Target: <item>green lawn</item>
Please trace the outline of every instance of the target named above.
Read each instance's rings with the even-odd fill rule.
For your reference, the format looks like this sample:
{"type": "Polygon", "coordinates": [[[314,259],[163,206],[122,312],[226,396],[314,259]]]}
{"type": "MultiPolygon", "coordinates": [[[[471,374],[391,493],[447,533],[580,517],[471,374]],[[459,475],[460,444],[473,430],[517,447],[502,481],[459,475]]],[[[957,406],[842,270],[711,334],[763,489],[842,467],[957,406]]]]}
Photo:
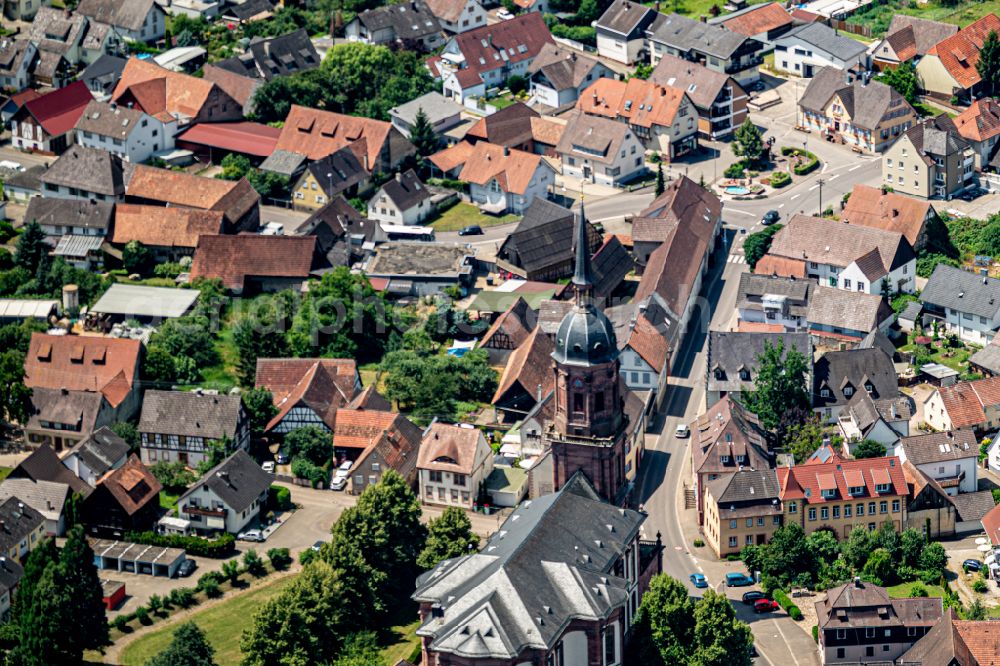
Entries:
{"type": "Polygon", "coordinates": [[[388,633],[395,640],[382,649],[381,654],[384,662],[388,664],[394,664],[403,659],[410,660],[414,653],[420,647],[420,638],[415,635],[421,621],[417,620],[407,625],[399,625],[391,628],[388,633]]]}
{"type": "Polygon", "coordinates": [[[159,501],[160,507],[171,513],[176,508],[180,495],[167,492],[166,490],[161,490],[159,494],[159,501]]]}
{"type": "MultiPolygon", "coordinates": [[[[918,582],[909,582],[887,588],[888,593],[891,598],[909,598],[911,589],[914,585],[921,584],[918,582]]],[[[941,586],[935,585],[922,585],[927,591],[929,597],[933,597],[940,598],[944,597],[944,590],[941,586]]]]}
{"type": "Polygon", "coordinates": [[[474,205],[463,202],[458,202],[446,211],[442,212],[436,220],[429,225],[434,229],[440,232],[460,230],[466,226],[477,225],[484,227],[506,224],[520,219],[518,215],[509,214],[498,216],[485,215],[474,205]]]}
{"type": "MultiPolygon", "coordinates": [[[[929,353],[930,362],[940,363],[961,373],[969,373],[968,358],[979,348],[970,346],[955,348],[937,347],[932,344],[928,349],[929,353]],[[945,356],[946,353],[950,353],[950,356],[945,356]]],[[[899,348],[900,352],[913,352],[917,347],[912,342],[899,348]]]]}
{"type": "Polygon", "coordinates": [[[13,468],[7,467],[0,467],[0,483],[13,471],[13,468]]]}
{"type": "MultiPolygon", "coordinates": [[[[665,2],[661,2],[659,8],[661,12],[666,13],[673,12],[696,19],[703,15],[708,17],[712,16],[711,10],[713,6],[717,6],[721,10],[725,3],[724,0],[672,0],[665,2]]],[[[657,4],[656,0],[650,0],[643,3],[650,7],[655,7],[657,4]]],[[[748,4],[752,5],[767,1],[768,0],[749,0],[748,4]]]]}
{"type": "Polygon", "coordinates": [[[972,3],[964,3],[957,7],[947,7],[934,0],[924,4],[913,2],[904,3],[899,0],[891,0],[884,4],[872,4],[868,10],[858,12],[848,18],[847,23],[870,26],[874,39],[883,36],[894,14],[903,14],[917,16],[921,18],[959,25],[963,27],[991,13],[1000,12],[1000,0],[988,0],[972,3]]]}
{"type": "MultiPolygon", "coordinates": [[[[240,663],[242,657],[239,645],[243,629],[248,626],[256,610],[266,601],[276,596],[293,580],[294,576],[287,576],[272,582],[266,583],[189,616],[205,632],[216,651],[215,660],[220,666],[234,666],[240,663]]],[[[121,663],[125,666],[141,666],[169,644],[178,623],[171,622],[138,638],[121,652],[121,663]]]]}

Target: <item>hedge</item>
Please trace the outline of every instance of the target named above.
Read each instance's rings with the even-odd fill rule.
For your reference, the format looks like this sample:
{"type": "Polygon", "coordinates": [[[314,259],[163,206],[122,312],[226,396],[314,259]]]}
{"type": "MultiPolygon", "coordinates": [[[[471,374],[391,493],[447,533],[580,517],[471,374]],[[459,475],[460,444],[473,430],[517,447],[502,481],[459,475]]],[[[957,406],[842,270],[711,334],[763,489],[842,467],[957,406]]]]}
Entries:
{"type": "Polygon", "coordinates": [[[812,628],[812,635],[815,642],[818,643],[818,625],[813,625],[812,628]]]}
{"type": "Polygon", "coordinates": [[[789,176],[787,172],[779,171],[771,173],[770,179],[770,185],[774,188],[781,188],[787,186],[791,181],[791,176],[789,176]]]}
{"type": "Polygon", "coordinates": [[[806,150],[786,146],[781,149],[782,156],[805,156],[809,161],[803,164],[796,164],[793,168],[793,172],[797,175],[805,175],[816,169],[819,165],[818,157],[813,153],[806,150]]]}
{"type": "Polygon", "coordinates": [[[778,602],[781,607],[785,610],[792,619],[798,621],[803,619],[803,615],[801,611],[791,600],[783,590],[777,589],[773,591],[774,600],[778,602]]]}
{"type": "Polygon", "coordinates": [[[177,548],[181,548],[191,555],[218,558],[229,556],[234,550],[235,538],[232,534],[226,533],[213,540],[195,536],[167,535],[157,534],[151,531],[145,532],[130,532],[126,534],[125,541],[154,546],[177,548]]]}
{"type": "Polygon", "coordinates": [[[292,508],[291,495],[291,491],[283,486],[271,485],[268,491],[268,507],[273,510],[287,510],[292,508]]]}

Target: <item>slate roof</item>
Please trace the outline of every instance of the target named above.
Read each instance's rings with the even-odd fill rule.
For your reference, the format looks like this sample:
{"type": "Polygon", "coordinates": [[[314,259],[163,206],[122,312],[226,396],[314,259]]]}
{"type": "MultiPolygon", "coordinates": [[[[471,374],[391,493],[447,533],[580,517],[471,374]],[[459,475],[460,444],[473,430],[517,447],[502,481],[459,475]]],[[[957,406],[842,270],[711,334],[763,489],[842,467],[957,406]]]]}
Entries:
{"type": "Polygon", "coordinates": [[[648,80],[654,83],[684,91],[698,110],[708,110],[727,86],[731,87],[734,97],[743,95],[744,91],[735,80],[725,73],[713,71],[702,65],[667,54],[664,54],[654,69],[648,80]]]}
{"type": "Polygon", "coordinates": [[[889,424],[896,422],[908,422],[912,415],[908,397],[901,395],[895,398],[875,400],[864,391],[857,391],[845,407],[864,437],[867,436],[871,429],[880,419],[889,424]]]}
{"type": "MultiPolygon", "coordinates": [[[[321,59],[304,28],[286,34],[270,38],[255,37],[249,44],[245,53],[213,63],[215,67],[246,77],[268,81],[276,77],[288,75],[317,68],[321,63],[321,59]]],[[[234,11],[241,6],[236,5],[225,11],[234,11]]]]}
{"type": "Polygon", "coordinates": [[[473,473],[480,441],[483,436],[482,432],[474,427],[440,422],[433,422],[423,434],[417,466],[421,469],[438,470],[469,475],[473,473]]]}
{"type": "Polygon", "coordinates": [[[934,163],[934,156],[944,157],[961,152],[968,147],[968,143],[959,133],[952,119],[945,114],[935,117],[914,125],[904,134],[913,144],[920,157],[928,164],[934,163]]]}
{"type": "MultiPolygon", "coordinates": [[[[530,274],[545,270],[545,269],[571,260],[574,255],[574,215],[572,211],[540,197],[535,197],[515,229],[507,236],[497,253],[499,258],[523,269],[530,274]]],[[[588,237],[592,251],[597,250],[601,242],[600,235],[594,227],[588,224],[588,237]]]]}
{"type": "Polygon", "coordinates": [[[46,481],[68,485],[75,493],[79,493],[85,496],[89,495],[93,489],[69,469],[63,465],[59,457],[48,444],[42,444],[12,470],[8,477],[10,479],[26,478],[36,481],[46,481]]]}
{"type": "Polygon", "coordinates": [[[225,437],[235,440],[242,410],[241,399],[239,395],[203,395],[196,392],[147,390],[144,396],[138,428],[139,432],[167,434],[220,440],[225,437]]]}
{"type": "Polygon", "coordinates": [[[31,388],[59,389],[100,392],[112,407],[117,407],[131,392],[141,351],[141,342],[136,340],[83,336],[59,336],[33,332],[25,362],[25,385],[31,388]]]}
{"type": "Polygon", "coordinates": [[[765,468],[763,469],[744,469],[722,475],[718,478],[708,482],[707,487],[718,507],[719,519],[724,521],[743,516],[745,510],[751,507],[754,516],[765,514],[779,515],[783,511],[778,501],[780,492],[775,469],[765,468]]]}
{"type": "Polygon", "coordinates": [[[396,40],[418,40],[441,32],[442,28],[436,16],[424,3],[418,0],[412,1],[395,5],[387,5],[361,11],[356,17],[370,32],[374,32],[391,28],[396,40]]]}
{"type": "Polygon", "coordinates": [[[125,192],[126,175],[130,167],[123,164],[120,158],[104,150],[73,144],[63,154],[58,157],[41,177],[41,183],[75,188],[115,198],[121,197],[125,192]]]}
{"type": "Polygon", "coordinates": [[[809,23],[794,28],[780,37],[782,41],[789,40],[812,46],[819,51],[823,51],[845,61],[859,56],[867,50],[866,45],[852,39],[840,35],[827,25],[820,23],[809,23]]]}
{"type": "Polygon", "coordinates": [[[84,464],[98,476],[102,475],[110,469],[112,465],[128,453],[130,448],[128,443],[108,427],[104,426],[96,430],[69,450],[66,456],[76,454],[84,464]]]}
{"type": "Polygon", "coordinates": [[[990,32],[1000,32],[1000,18],[995,14],[991,13],[966,26],[953,35],[939,42],[928,51],[928,55],[937,56],[941,64],[962,88],[970,88],[981,80],[977,67],[979,60],[979,54],[987,37],[990,32]]]}
{"type": "Polygon", "coordinates": [[[206,485],[231,510],[236,513],[241,513],[251,506],[255,500],[268,490],[274,478],[265,471],[241,448],[208,472],[180,498],[179,503],[206,485]]]}
{"type": "Polygon", "coordinates": [[[200,236],[191,266],[191,277],[219,278],[227,289],[242,290],[248,278],[272,278],[305,280],[309,278],[316,247],[316,238],[312,236],[267,236],[246,234],[234,235],[218,235],[206,234],[200,236]]]}
{"type": "MultiPolygon", "coordinates": [[[[438,123],[461,113],[461,107],[453,101],[446,98],[440,92],[432,91],[391,109],[389,113],[392,117],[396,117],[410,125],[414,123],[420,110],[426,115],[430,124],[434,126],[438,123]]],[[[459,6],[464,9],[466,3],[462,1],[459,6]]]]}
{"type": "Polygon", "coordinates": [[[956,33],[959,29],[957,25],[940,22],[902,14],[895,14],[885,34],[885,38],[893,48],[900,62],[904,62],[918,56],[926,55],[935,45],[956,33]]]}
{"type": "Polygon", "coordinates": [[[899,392],[896,374],[891,358],[879,349],[856,349],[850,350],[828,352],[814,363],[813,390],[814,407],[821,408],[846,405],[853,396],[853,392],[864,391],[867,383],[872,385],[872,398],[879,400],[898,398],[899,392]],[[852,396],[845,395],[844,389],[849,386],[853,388],[852,396]],[[822,397],[822,389],[829,389],[829,397],[822,397]]]}
{"type": "Polygon", "coordinates": [[[987,490],[965,493],[960,493],[956,495],[946,495],[948,499],[955,507],[958,514],[956,519],[961,522],[974,521],[980,521],[995,505],[991,491],[987,490]]]}
{"type": "Polygon", "coordinates": [[[574,50],[554,44],[545,44],[539,53],[529,66],[527,70],[529,77],[540,72],[555,90],[577,89],[585,82],[587,77],[599,63],[597,59],[581,54],[574,50]]]}
{"type": "Polygon", "coordinates": [[[606,618],[627,601],[627,582],[611,573],[614,565],[635,537],[646,516],[631,510],[603,503],[583,474],[576,474],[560,491],[519,505],[479,553],[447,560],[419,578],[413,599],[440,607],[443,615],[429,615],[417,632],[428,640],[429,650],[460,655],[464,658],[514,660],[525,650],[549,651],[574,619],[606,618]]]}
{"type": "Polygon", "coordinates": [[[820,630],[857,628],[930,627],[940,619],[943,612],[941,598],[919,598],[891,599],[886,589],[871,583],[858,581],[842,585],[829,591],[825,600],[815,604],[820,630]]]}
{"type": "Polygon", "coordinates": [[[118,81],[125,66],[126,59],[106,54],[102,54],[99,58],[84,69],[79,78],[84,82],[91,91],[98,91],[110,95],[118,81]]]}
{"type": "Polygon", "coordinates": [[[591,260],[594,285],[593,292],[596,298],[608,298],[624,281],[627,275],[635,269],[635,262],[631,254],[615,235],[610,235],[593,256],[591,260]]]}
{"type": "Polygon", "coordinates": [[[407,211],[423,202],[432,198],[432,194],[417,175],[412,168],[405,172],[397,173],[395,177],[385,182],[382,186],[380,191],[392,201],[400,211],[407,211]]]}
{"type": "Polygon", "coordinates": [[[74,13],[46,6],[40,6],[31,22],[29,38],[36,43],[39,49],[65,55],[75,45],[80,41],[81,32],[86,29],[87,19],[80,13],[74,13]]]}
{"type": "Polygon", "coordinates": [[[159,9],[153,0],[81,0],[76,11],[92,20],[132,31],[139,31],[142,27],[149,12],[154,9],[159,9]]]}
{"type": "Polygon", "coordinates": [[[106,473],[98,482],[98,487],[104,486],[128,515],[133,515],[148,505],[159,502],[159,493],[162,488],[161,484],[148,468],[142,463],[136,455],[132,454],[123,466],[117,469],[106,473]]]}
{"type": "Polygon", "coordinates": [[[742,406],[729,396],[725,396],[691,423],[692,441],[692,463],[695,474],[719,474],[736,472],[741,466],[746,469],[767,469],[772,466],[771,457],[768,451],[768,435],[755,414],[742,406]],[[727,462],[722,462],[722,457],[729,457],[727,462]]]}
{"type": "Polygon", "coordinates": [[[6,557],[0,557],[0,593],[7,591],[12,591],[15,589],[23,575],[23,567],[16,561],[6,557]]]}
{"type": "Polygon", "coordinates": [[[306,167],[328,198],[336,196],[348,189],[365,181],[369,175],[353,151],[348,148],[343,148],[331,154],[311,163],[306,167]]]}
{"type": "Polygon", "coordinates": [[[225,15],[234,17],[241,21],[248,21],[262,14],[266,14],[275,10],[275,6],[268,0],[246,0],[235,4],[231,3],[224,11],[225,15]]]}
{"type": "Polygon", "coordinates": [[[40,197],[31,197],[25,215],[25,220],[33,220],[44,226],[64,226],[108,231],[112,225],[114,209],[114,204],[109,202],[40,197]]]}
{"type": "Polygon", "coordinates": [[[972,429],[959,429],[954,431],[926,433],[902,438],[900,444],[905,452],[907,459],[917,466],[932,463],[960,460],[971,457],[978,457],[979,451],[979,443],[972,429]]]}
{"type": "MultiPolygon", "coordinates": [[[[8,75],[12,75],[19,72],[24,64],[24,60],[31,51],[33,60],[38,58],[37,49],[31,49],[32,43],[29,39],[4,38],[0,43],[0,71],[8,75]]],[[[27,66],[30,70],[32,64],[30,61],[27,66]]]]}
{"type": "Polygon", "coordinates": [[[920,299],[923,303],[942,308],[947,308],[961,312],[993,319],[1000,310],[1000,280],[981,276],[975,273],[938,263],[920,295],[920,299]]]}
{"type": "Polygon", "coordinates": [[[858,225],[853,225],[828,219],[795,214],[773,238],[769,253],[774,256],[831,265],[843,268],[862,258],[874,249],[878,249],[880,256],[876,261],[877,275],[881,277],[915,259],[914,251],[902,234],[858,225]]]}
{"type": "Polygon", "coordinates": [[[738,392],[754,390],[759,357],[768,345],[775,347],[782,344],[787,352],[793,349],[803,354],[811,367],[813,352],[809,334],[804,332],[786,333],[750,333],[709,331],[707,358],[707,390],[712,391],[738,392]],[[740,369],[750,372],[750,380],[740,380],[740,369]],[[716,372],[722,372],[721,378],[717,378],[716,372]]]}
{"type": "Polygon", "coordinates": [[[806,315],[809,326],[823,325],[839,329],[843,329],[844,333],[856,331],[866,335],[892,316],[892,309],[881,296],[816,285],[812,292],[806,315]]]}
{"type": "Polygon", "coordinates": [[[510,147],[519,147],[532,139],[531,119],[540,117],[537,112],[521,102],[517,102],[492,114],[479,119],[466,133],[466,137],[484,140],[496,145],[510,147]]]}
{"type": "Polygon", "coordinates": [[[644,5],[626,0],[615,0],[608,7],[596,23],[596,27],[626,36],[630,35],[644,20],[652,20],[651,15],[656,14],[652,9],[644,5]]]}
{"type": "Polygon", "coordinates": [[[44,523],[44,517],[38,511],[16,497],[9,497],[0,504],[0,522],[4,526],[0,533],[0,552],[7,553],[16,547],[44,523]]]}
{"type": "Polygon", "coordinates": [[[609,165],[616,164],[620,158],[619,153],[623,150],[625,142],[634,135],[628,125],[607,118],[585,114],[579,111],[571,111],[568,115],[568,123],[555,150],[564,158],[575,154],[583,157],[578,159],[588,159],[595,163],[609,165]]]}
{"type": "Polygon", "coordinates": [[[0,485],[0,501],[4,501],[11,497],[15,497],[43,515],[46,520],[58,521],[62,513],[66,501],[70,494],[70,489],[66,484],[46,481],[36,481],[26,478],[19,478],[15,479],[5,479],[0,485]]]}
{"type": "Polygon", "coordinates": [[[969,363],[986,369],[992,374],[1000,374],[1000,332],[998,332],[989,343],[969,357],[969,363]]]}
{"type": "Polygon", "coordinates": [[[83,433],[90,432],[95,426],[102,407],[103,397],[101,393],[81,390],[68,390],[64,392],[60,389],[46,388],[32,388],[31,407],[28,424],[28,428],[43,428],[43,422],[49,424],[60,424],[83,433]]]}
{"type": "Polygon", "coordinates": [[[702,53],[728,60],[748,40],[747,36],[720,27],[672,13],[668,15],[659,15],[647,31],[648,37],[653,41],[662,43],[683,53],[702,53]]]}

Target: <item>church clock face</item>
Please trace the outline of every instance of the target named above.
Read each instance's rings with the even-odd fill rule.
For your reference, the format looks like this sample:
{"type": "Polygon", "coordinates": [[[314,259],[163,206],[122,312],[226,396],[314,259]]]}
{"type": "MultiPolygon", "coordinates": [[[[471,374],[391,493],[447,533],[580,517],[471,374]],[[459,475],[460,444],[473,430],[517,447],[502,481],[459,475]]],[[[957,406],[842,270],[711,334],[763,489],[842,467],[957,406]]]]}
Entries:
{"type": "Polygon", "coordinates": [[[580,378],[576,378],[573,383],[574,388],[582,388],[583,384],[583,383],[580,378]]]}

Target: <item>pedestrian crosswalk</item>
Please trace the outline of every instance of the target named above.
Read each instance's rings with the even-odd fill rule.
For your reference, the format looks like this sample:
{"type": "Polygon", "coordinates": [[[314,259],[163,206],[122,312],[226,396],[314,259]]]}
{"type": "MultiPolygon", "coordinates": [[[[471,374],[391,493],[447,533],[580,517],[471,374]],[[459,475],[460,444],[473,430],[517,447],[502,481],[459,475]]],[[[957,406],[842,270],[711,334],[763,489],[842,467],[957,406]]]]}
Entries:
{"type": "Polygon", "coordinates": [[[738,264],[746,264],[746,260],[744,255],[738,254],[730,254],[727,259],[727,263],[738,264]]]}

